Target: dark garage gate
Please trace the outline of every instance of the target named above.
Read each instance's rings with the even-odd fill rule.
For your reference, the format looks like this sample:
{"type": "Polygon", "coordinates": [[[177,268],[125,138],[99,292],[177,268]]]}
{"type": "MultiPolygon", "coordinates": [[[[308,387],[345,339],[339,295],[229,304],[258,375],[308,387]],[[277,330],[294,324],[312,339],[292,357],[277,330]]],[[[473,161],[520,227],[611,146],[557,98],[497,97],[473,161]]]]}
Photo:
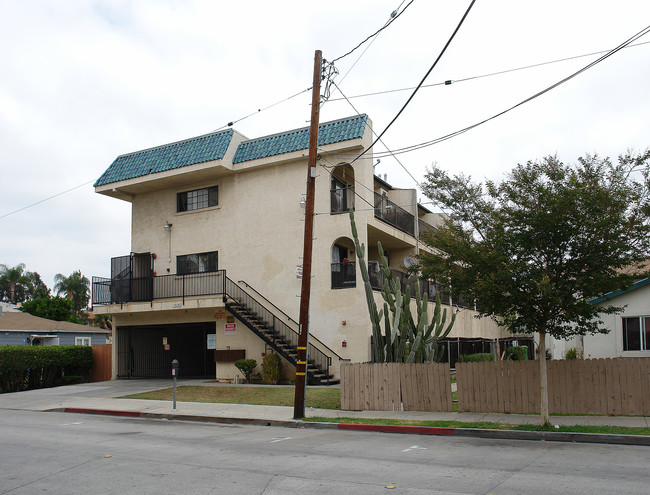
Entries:
{"type": "Polygon", "coordinates": [[[135,326],[117,327],[118,355],[118,367],[117,374],[118,378],[164,378],[171,377],[171,362],[177,358],[180,364],[179,377],[215,377],[214,350],[207,350],[207,334],[215,334],[215,322],[199,323],[135,326]],[[165,349],[163,338],[165,338],[170,350],[165,349]]]}

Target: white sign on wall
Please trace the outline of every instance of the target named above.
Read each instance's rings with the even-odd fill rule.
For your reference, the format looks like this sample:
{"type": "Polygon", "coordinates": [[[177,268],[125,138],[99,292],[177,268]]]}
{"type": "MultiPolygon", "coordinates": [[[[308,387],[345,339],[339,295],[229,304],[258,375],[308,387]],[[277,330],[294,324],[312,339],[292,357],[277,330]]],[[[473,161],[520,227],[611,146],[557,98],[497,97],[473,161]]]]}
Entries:
{"type": "Polygon", "coordinates": [[[212,349],[216,349],[216,334],[207,334],[207,348],[208,350],[212,349]]]}
{"type": "Polygon", "coordinates": [[[235,335],[236,333],[236,324],[234,323],[226,323],[225,326],[225,334],[228,335],[235,335]]]}

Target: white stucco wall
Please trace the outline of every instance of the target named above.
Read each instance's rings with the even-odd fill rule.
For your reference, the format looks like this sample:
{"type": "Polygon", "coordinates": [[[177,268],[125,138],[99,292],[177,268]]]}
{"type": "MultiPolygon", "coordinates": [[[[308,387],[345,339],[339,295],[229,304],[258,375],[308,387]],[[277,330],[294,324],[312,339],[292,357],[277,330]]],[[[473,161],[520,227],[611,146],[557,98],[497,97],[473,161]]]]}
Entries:
{"type": "Polygon", "coordinates": [[[556,340],[552,341],[553,359],[562,359],[566,351],[570,348],[584,349],[584,358],[648,357],[650,357],[650,351],[623,351],[623,318],[628,317],[650,316],[650,284],[605,301],[607,305],[626,306],[622,313],[615,315],[601,315],[602,326],[610,331],[605,334],[599,334],[580,336],[575,337],[566,341],[556,340]]]}

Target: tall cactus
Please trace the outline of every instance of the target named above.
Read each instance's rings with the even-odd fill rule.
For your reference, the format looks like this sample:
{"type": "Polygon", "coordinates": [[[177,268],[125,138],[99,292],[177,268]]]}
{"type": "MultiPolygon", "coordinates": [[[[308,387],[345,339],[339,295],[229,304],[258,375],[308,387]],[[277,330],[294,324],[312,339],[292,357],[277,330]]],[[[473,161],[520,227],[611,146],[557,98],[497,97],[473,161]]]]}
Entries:
{"type": "Polygon", "coordinates": [[[439,341],[448,336],[455,322],[456,313],[452,313],[449,323],[447,324],[447,308],[443,310],[439,296],[437,295],[433,317],[429,321],[427,313],[428,299],[421,296],[417,275],[415,275],[415,319],[411,311],[411,289],[407,286],[403,294],[399,277],[395,277],[384,254],[382,246],[378,241],[378,247],[381,263],[381,271],[383,278],[382,297],[384,301],[383,309],[378,309],[369,279],[368,268],[365,258],[365,245],[359,242],[354,213],[350,210],[351,228],[363,281],[373,333],[374,351],[375,362],[401,362],[412,363],[439,362],[444,352],[444,346],[439,345],[439,341]]]}

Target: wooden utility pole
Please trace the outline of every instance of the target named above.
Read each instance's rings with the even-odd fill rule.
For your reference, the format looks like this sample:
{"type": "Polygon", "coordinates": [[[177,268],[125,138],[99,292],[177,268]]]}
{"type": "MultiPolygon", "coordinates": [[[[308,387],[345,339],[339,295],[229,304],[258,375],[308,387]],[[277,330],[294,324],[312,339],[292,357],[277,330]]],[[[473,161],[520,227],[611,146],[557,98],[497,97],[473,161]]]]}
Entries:
{"type": "Polygon", "coordinates": [[[311,269],[313,237],[313,224],[316,166],[319,116],[321,68],[322,52],[316,49],[314,64],[312,94],[312,101],[306,193],[304,239],[300,309],[299,318],[299,334],[295,386],[294,419],[302,419],[305,414],[305,402],[309,321],[310,290],[311,282],[311,269]]]}

